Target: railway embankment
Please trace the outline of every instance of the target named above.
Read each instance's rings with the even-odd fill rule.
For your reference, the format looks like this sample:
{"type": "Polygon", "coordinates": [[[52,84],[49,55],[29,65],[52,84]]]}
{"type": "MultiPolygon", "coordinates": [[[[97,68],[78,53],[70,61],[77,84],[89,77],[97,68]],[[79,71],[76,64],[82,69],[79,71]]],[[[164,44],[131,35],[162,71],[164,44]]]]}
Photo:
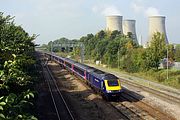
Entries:
{"type": "Polygon", "coordinates": [[[99,69],[113,74],[117,76],[121,79],[122,83],[122,86],[126,89],[133,91],[140,95],[144,96],[145,97],[141,100],[155,107],[160,109],[162,111],[173,116],[177,119],[179,119],[180,115],[180,90],[176,89],[163,85],[147,80],[137,77],[136,77],[122,73],[119,72],[112,69],[104,68],[101,66],[94,65],[92,64],[87,64],[90,66],[95,67],[99,69]]]}
{"type": "Polygon", "coordinates": [[[87,64],[90,66],[95,67],[101,70],[112,73],[112,74],[116,75],[120,78],[124,79],[124,80],[132,82],[148,87],[158,90],[165,93],[170,94],[174,96],[179,97],[180,100],[180,89],[177,89],[167,86],[154,82],[150,81],[151,80],[144,79],[140,77],[133,76],[128,74],[123,73],[119,71],[107,68],[105,68],[101,66],[93,64],[87,64]]]}

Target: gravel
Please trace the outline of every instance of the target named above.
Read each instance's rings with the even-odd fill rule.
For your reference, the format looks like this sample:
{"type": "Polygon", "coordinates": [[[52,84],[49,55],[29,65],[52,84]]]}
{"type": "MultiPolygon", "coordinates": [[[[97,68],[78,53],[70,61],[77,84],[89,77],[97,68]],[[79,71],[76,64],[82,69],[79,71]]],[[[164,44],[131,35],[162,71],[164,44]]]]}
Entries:
{"type": "Polygon", "coordinates": [[[173,117],[177,119],[177,120],[180,119],[180,105],[178,104],[173,103],[165,101],[156,97],[153,95],[145,91],[141,91],[143,90],[130,86],[126,85],[124,85],[127,89],[131,90],[143,96],[144,96],[143,101],[144,101],[155,107],[157,107],[163,111],[164,112],[171,115],[173,117]]]}
{"type": "Polygon", "coordinates": [[[62,69],[60,69],[59,65],[58,65],[54,63],[50,63],[50,69],[52,70],[55,77],[57,81],[59,87],[62,92],[63,90],[63,92],[66,97],[65,97],[68,102],[70,106],[70,107],[78,120],[112,120],[112,119],[116,120],[120,120],[122,119],[118,111],[111,106],[112,105],[107,104],[107,102],[102,99],[102,97],[94,93],[92,89],[90,89],[87,87],[80,81],[72,75],[69,74],[66,70],[62,69]]]}

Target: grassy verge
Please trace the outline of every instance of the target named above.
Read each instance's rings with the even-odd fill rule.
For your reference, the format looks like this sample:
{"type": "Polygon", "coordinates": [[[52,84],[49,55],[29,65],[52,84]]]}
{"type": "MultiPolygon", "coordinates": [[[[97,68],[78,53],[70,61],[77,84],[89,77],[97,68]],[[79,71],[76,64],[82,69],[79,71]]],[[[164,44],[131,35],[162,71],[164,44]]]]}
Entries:
{"type": "MultiPolygon", "coordinates": [[[[169,72],[168,74],[169,78],[167,80],[167,71],[164,69],[162,69],[158,71],[150,70],[145,72],[129,73],[123,70],[119,70],[118,68],[108,68],[108,70],[118,72],[129,75],[137,77],[151,81],[155,82],[168,86],[178,89],[180,89],[180,70],[170,69],[169,68],[169,72]]],[[[69,54],[65,53],[59,52],[61,53],[56,53],[60,56],[66,57],[69,54]]],[[[87,60],[84,62],[95,65],[93,62],[93,60],[87,60]]],[[[77,57],[71,56],[73,60],[74,59],[77,57]]],[[[102,67],[101,65],[100,67],[102,67]]]]}
{"type": "MultiPolygon", "coordinates": [[[[168,86],[178,89],[180,89],[180,70],[170,69],[169,70],[168,74],[169,78],[167,80],[167,71],[162,69],[158,71],[150,70],[145,72],[129,73],[123,70],[119,70],[118,68],[105,68],[103,69],[108,69],[108,71],[112,71],[117,72],[128,75],[144,79],[154,82],[162,84],[168,86]]],[[[100,65],[96,65],[93,63],[89,63],[91,64],[98,67],[103,67],[100,65]]],[[[127,77],[130,79],[131,79],[131,77],[127,77]]]]}
{"type": "MultiPolygon", "coordinates": [[[[168,80],[167,77],[167,72],[166,70],[162,70],[156,71],[150,70],[146,72],[144,72],[132,73],[131,75],[139,77],[155,82],[163,84],[169,86],[179,89],[180,89],[180,70],[178,70],[170,69],[168,73],[168,80]]],[[[128,72],[127,74],[129,74],[128,72]]]]}

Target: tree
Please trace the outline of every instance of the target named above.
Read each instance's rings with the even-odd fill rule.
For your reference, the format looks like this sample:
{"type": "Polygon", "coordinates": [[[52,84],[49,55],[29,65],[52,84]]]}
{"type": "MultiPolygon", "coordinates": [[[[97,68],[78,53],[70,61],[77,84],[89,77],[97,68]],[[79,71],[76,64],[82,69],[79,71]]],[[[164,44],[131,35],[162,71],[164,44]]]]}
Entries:
{"type": "Polygon", "coordinates": [[[158,70],[159,65],[162,58],[163,59],[165,56],[166,58],[166,45],[165,38],[164,34],[162,34],[159,32],[156,33],[155,32],[150,43],[150,45],[147,54],[150,54],[147,56],[149,56],[151,61],[150,62],[152,63],[148,64],[152,67],[156,68],[158,70]]]}
{"type": "Polygon", "coordinates": [[[167,44],[168,52],[168,56],[169,60],[173,62],[175,59],[175,52],[174,45],[170,44],[168,46],[167,44]]]}
{"type": "Polygon", "coordinates": [[[98,39],[104,39],[106,36],[106,32],[102,30],[98,32],[96,36],[97,36],[98,39]]]}
{"type": "Polygon", "coordinates": [[[115,30],[113,31],[112,31],[109,38],[111,39],[109,40],[113,40],[117,37],[121,35],[121,31],[115,30]]]}
{"type": "Polygon", "coordinates": [[[178,62],[180,62],[180,44],[178,44],[177,46],[176,44],[175,51],[175,60],[178,62]]]}
{"type": "Polygon", "coordinates": [[[15,25],[13,18],[13,17],[8,16],[4,17],[2,13],[0,11],[0,59],[1,57],[0,66],[0,111],[1,111],[0,115],[0,119],[37,119],[26,111],[30,107],[25,105],[33,103],[29,102],[33,100],[27,100],[31,97],[30,96],[34,97],[34,95],[29,89],[31,88],[33,81],[34,78],[32,77],[35,73],[34,71],[35,67],[35,65],[34,67],[35,61],[33,55],[35,51],[35,46],[32,41],[36,38],[36,35],[29,36],[29,34],[20,26],[15,25]]]}
{"type": "Polygon", "coordinates": [[[106,50],[108,43],[109,40],[108,39],[104,39],[100,41],[99,40],[95,47],[95,50],[96,58],[94,59],[98,60],[102,60],[103,57],[106,51],[106,50]]]}

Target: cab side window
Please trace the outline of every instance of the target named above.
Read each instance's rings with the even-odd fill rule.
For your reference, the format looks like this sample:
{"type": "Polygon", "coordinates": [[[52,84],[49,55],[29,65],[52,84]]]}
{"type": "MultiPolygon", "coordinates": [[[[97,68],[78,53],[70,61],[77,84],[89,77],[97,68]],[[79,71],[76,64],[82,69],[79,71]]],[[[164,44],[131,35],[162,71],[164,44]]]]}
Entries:
{"type": "Polygon", "coordinates": [[[101,81],[101,89],[104,90],[105,88],[105,86],[104,81],[101,81]]]}

